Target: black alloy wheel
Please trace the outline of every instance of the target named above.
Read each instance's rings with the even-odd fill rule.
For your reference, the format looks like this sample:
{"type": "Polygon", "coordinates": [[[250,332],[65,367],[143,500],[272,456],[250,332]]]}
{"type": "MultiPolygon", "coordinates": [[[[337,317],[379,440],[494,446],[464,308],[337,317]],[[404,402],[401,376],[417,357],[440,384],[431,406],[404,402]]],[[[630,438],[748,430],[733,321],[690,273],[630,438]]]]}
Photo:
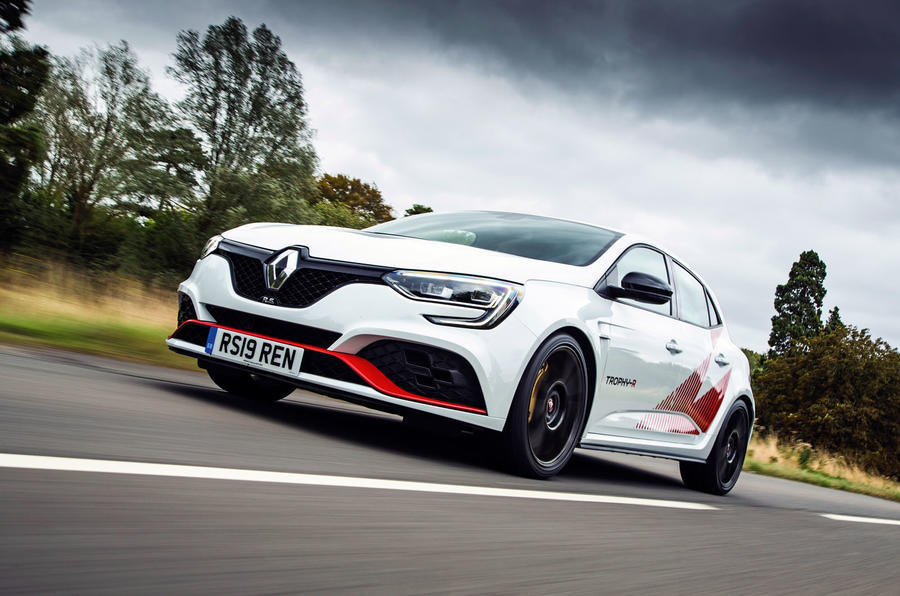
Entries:
{"type": "Polygon", "coordinates": [[[513,401],[504,432],[508,462],[515,471],[525,475],[540,478],[548,478],[558,473],[569,460],[578,442],[587,411],[588,383],[584,354],[578,342],[570,335],[562,333],[552,337],[540,347],[527,368],[513,401]]]}
{"type": "Polygon", "coordinates": [[[685,485],[690,488],[718,495],[725,495],[735,486],[740,475],[746,452],[750,428],[748,408],[742,400],[738,400],[730,408],[707,461],[703,463],[680,462],[680,472],[685,485]]]}
{"type": "Polygon", "coordinates": [[[294,391],[295,387],[288,383],[278,381],[267,377],[246,372],[222,365],[206,364],[206,371],[213,382],[222,389],[229,393],[257,401],[268,402],[275,402],[287,396],[294,391]]]}

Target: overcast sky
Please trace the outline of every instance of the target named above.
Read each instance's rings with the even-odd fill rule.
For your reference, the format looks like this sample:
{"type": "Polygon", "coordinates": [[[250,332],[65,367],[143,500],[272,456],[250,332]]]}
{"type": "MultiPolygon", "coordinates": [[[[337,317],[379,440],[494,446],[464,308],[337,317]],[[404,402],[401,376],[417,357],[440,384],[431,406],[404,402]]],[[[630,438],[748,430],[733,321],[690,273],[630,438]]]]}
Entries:
{"type": "Polygon", "coordinates": [[[893,2],[689,1],[628,2],[212,2],[36,0],[25,36],[59,54],[73,54],[83,46],[129,40],[162,95],[177,99],[182,91],[165,74],[179,29],[203,29],[234,14],[252,28],[263,22],[278,35],[303,76],[322,171],[345,173],[377,184],[397,214],[416,201],[442,211],[471,208],[499,209],[573,218],[647,235],[679,255],[705,277],[719,297],[734,340],[757,351],[766,349],[774,291],[802,250],[815,249],[828,266],[826,309],[838,304],[844,320],[900,346],[897,298],[900,288],[900,4],[893,2]]]}

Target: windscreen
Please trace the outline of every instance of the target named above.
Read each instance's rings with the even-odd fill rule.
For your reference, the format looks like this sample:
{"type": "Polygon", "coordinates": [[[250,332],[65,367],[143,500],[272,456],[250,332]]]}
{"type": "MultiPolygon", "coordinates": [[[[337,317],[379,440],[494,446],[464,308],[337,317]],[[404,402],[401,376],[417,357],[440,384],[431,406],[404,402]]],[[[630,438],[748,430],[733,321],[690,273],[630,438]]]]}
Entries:
{"type": "Polygon", "coordinates": [[[458,244],[530,258],[559,263],[580,266],[589,264],[598,258],[621,234],[602,228],[574,222],[530,215],[493,212],[463,212],[446,214],[430,214],[398,219],[368,228],[368,232],[403,236],[458,244]]]}

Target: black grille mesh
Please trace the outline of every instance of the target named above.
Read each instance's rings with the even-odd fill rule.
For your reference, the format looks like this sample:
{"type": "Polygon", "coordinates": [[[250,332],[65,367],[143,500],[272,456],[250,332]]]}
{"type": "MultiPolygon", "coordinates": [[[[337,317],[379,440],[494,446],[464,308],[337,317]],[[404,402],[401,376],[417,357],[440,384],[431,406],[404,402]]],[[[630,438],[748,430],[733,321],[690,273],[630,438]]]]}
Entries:
{"type": "Polygon", "coordinates": [[[233,283],[236,294],[256,300],[267,294],[267,289],[265,285],[263,262],[253,257],[230,252],[225,254],[231,265],[233,276],[233,283]]]}
{"type": "Polygon", "coordinates": [[[327,348],[340,338],[340,333],[309,326],[288,322],[243,312],[219,306],[206,304],[206,308],[213,317],[216,322],[224,326],[259,334],[271,337],[323,348],[327,348]]]}
{"type": "Polygon", "coordinates": [[[233,284],[236,294],[255,301],[260,301],[281,306],[302,308],[309,306],[340,287],[354,283],[382,283],[379,272],[366,275],[330,269],[322,265],[310,265],[307,261],[288,278],[279,290],[270,290],[266,287],[264,261],[254,257],[220,249],[221,254],[229,260],[233,276],[233,284]]]}
{"type": "Polygon", "coordinates": [[[380,340],[364,348],[357,354],[370,362],[395,384],[408,392],[451,403],[481,408],[485,407],[483,394],[473,368],[465,358],[446,350],[413,343],[390,340],[380,340]]]}
{"type": "Polygon", "coordinates": [[[368,384],[347,365],[337,357],[315,352],[307,351],[303,356],[301,367],[301,371],[307,373],[329,378],[364,385],[368,384]]]}
{"type": "Polygon", "coordinates": [[[197,315],[191,299],[189,296],[180,292],[178,294],[178,302],[179,306],[177,316],[178,325],[183,324],[186,320],[197,319],[197,315]]]}

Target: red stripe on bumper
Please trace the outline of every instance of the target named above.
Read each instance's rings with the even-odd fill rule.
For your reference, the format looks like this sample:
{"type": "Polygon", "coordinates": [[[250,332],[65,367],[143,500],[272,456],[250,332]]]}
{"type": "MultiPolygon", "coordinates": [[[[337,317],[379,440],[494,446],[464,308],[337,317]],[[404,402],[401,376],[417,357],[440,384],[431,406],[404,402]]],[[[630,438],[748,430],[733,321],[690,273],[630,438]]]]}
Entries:
{"type": "Polygon", "coordinates": [[[339,358],[346,364],[373,388],[380,392],[393,397],[448,408],[480,414],[488,414],[485,409],[447,402],[411,393],[397,386],[370,362],[356,355],[332,351],[322,348],[303,344],[233,328],[206,321],[192,319],[184,322],[169,336],[170,340],[183,326],[190,324],[198,324],[209,327],[215,327],[225,330],[289,345],[339,358]]]}

